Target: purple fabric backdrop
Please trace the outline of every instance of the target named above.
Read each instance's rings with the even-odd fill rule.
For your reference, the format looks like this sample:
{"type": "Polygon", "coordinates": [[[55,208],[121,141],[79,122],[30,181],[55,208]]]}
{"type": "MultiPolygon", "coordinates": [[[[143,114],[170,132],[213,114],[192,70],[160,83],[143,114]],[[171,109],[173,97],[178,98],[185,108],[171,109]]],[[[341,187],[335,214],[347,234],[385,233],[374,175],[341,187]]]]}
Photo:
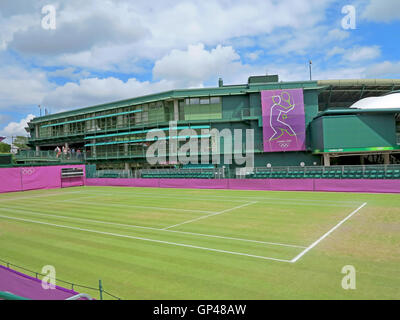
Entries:
{"type": "Polygon", "coordinates": [[[315,191],[321,191],[344,192],[352,192],[385,193],[400,193],[400,180],[378,180],[356,179],[344,179],[340,180],[330,179],[315,179],[315,191]]]}
{"type": "Polygon", "coordinates": [[[261,91],[263,127],[263,132],[264,152],[270,152],[299,151],[305,150],[305,119],[304,104],[303,89],[289,89],[285,90],[267,90],[261,91]]]}
{"type": "Polygon", "coordinates": [[[16,271],[5,267],[0,265],[0,291],[7,292],[12,294],[30,299],[37,300],[64,300],[68,298],[78,294],[77,292],[63,288],[58,286],[53,290],[44,290],[41,285],[41,280],[37,279],[16,271]]]}
{"type": "Polygon", "coordinates": [[[153,187],[155,188],[159,187],[159,179],[128,179],[108,178],[93,178],[89,179],[86,179],[86,185],[89,186],[119,186],[124,187],[122,186],[129,187],[153,187]]]}
{"type": "Polygon", "coordinates": [[[325,191],[348,192],[396,193],[400,193],[400,180],[346,180],[324,179],[113,179],[86,179],[86,186],[116,186],[139,187],[187,188],[198,189],[223,189],[246,190],[294,191],[325,191]]]}
{"type": "Polygon", "coordinates": [[[271,190],[282,191],[317,191],[315,190],[314,189],[314,179],[270,179],[270,184],[271,190]]]}
{"type": "Polygon", "coordinates": [[[225,179],[160,179],[160,187],[169,188],[186,188],[207,189],[228,189],[228,181],[225,179]]]}
{"type": "MultiPolygon", "coordinates": [[[[58,166],[36,167],[5,168],[0,168],[0,193],[42,189],[48,189],[61,188],[61,168],[83,168],[85,171],[85,165],[71,165],[69,166],[58,166]]],[[[79,186],[84,184],[84,178],[75,179],[69,179],[63,181],[63,187],[79,186]]]]}
{"type": "Polygon", "coordinates": [[[21,171],[20,168],[4,168],[0,169],[0,193],[19,191],[23,190],[22,189],[21,171]]]}

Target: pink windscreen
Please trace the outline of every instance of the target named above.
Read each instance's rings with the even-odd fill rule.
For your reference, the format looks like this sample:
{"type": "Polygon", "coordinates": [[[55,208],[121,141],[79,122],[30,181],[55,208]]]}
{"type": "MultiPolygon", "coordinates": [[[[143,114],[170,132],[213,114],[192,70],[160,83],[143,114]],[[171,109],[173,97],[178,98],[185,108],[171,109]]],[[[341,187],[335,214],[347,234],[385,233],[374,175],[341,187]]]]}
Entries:
{"type": "Polygon", "coordinates": [[[84,178],[69,178],[62,181],[61,178],[61,170],[64,168],[83,168],[85,171],[85,165],[77,165],[73,166],[56,166],[34,167],[6,168],[0,168],[0,193],[21,191],[43,189],[52,189],[61,188],[61,186],[66,187],[79,186],[84,184],[84,178]]]}
{"type": "Polygon", "coordinates": [[[102,179],[86,179],[86,186],[110,186],[133,187],[150,187],[173,188],[204,189],[253,190],[280,191],[323,191],[346,192],[361,192],[384,193],[400,193],[400,180],[381,180],[353,179],[349,180],[343,179],[120,179],[116,178],[102,179]]]}
{"type": "Polygon", "coordinates": [[[41,280],[32,277],[13,270],[0,265],[0,291],[7,292],[17,296],[35,300],[64,300],[78,294],[76,291],[70,290],[57,286],[53,289],[43,289],[42,285],[41,280]]]}

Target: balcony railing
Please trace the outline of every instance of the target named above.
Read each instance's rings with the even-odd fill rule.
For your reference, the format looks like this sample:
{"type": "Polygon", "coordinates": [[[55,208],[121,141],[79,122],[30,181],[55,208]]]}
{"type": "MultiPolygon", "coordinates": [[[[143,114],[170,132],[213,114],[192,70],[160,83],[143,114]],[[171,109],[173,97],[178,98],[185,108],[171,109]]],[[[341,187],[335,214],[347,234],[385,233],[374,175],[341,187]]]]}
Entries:
{"type": "Polygon", "coordinates": [[[19,162],[23,161],[24,162],[84,162],[86,158],[85,152],[78,153],[74,152],[75,153],[70,152],[58,154],[54,151],[46,151],[24,150],[20,150],[15,156],[16,161],[19,162]]]}
{"type": "Polygon", "coordinates": [[[320,166],[304,167],[258,167],[251,170],[239,170],[234,171],[227,168],[197,168],[155,169],[145,169],[133,171],[129,170],[94,170],[91,174],[86,177],[91,178],[159,178],[174,179],[178,178],[185,179],[221,179],[225,178],[240,179],[400,179],[400,165],[370,165],[366,166],[340,166],[324,167],[320,166]]]}

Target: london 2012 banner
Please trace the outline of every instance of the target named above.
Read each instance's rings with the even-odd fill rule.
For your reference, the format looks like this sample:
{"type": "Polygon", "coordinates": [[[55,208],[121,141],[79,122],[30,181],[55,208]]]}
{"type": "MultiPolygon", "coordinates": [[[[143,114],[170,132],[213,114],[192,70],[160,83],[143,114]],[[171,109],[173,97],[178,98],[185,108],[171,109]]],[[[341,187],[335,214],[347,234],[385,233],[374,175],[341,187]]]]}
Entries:
{"type": "Polygon", "coordinates": [[[304,106],[303,89],[287,89],[285,90],[271,90],[261,91],[263,128],[264,152],[305,151],[305,117],[304,106]]]}

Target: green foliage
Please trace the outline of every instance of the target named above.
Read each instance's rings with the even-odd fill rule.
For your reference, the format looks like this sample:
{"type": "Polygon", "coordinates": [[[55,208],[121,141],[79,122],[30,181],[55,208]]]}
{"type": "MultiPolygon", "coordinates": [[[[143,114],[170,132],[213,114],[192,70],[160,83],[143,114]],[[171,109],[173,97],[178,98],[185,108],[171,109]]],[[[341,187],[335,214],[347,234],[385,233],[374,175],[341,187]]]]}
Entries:
{"type": "Polygon", "coordinates": [[[10,153],[11,149],[11,145],[7,144],[3,142],[0,142],[0,153],[10,153]]]}
{"type": "Polygon", "coordinates": [[[18,147],[20,151],[21,150],[24,150],[29,149],[28,144],[27,146],[28,141],[28,137],[22,136],[17,136],[14,140],[13,142],[14,146],[18,147]]]}

